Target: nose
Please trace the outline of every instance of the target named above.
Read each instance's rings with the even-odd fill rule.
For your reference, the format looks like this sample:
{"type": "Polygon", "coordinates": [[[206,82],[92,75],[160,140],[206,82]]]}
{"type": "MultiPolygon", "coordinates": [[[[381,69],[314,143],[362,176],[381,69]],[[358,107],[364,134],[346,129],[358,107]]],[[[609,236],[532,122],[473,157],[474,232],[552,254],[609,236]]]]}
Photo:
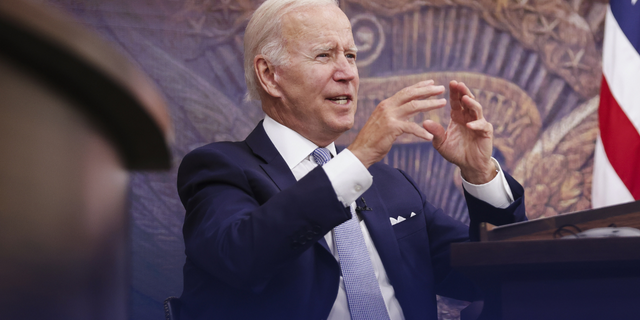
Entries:
{"type": "Polygon", "coordinates": [[[340,55],[337,59],[335,63],[335,68],[333,76],[334,81],[341,82],[348,82],[354,80],[358,76],[358,72],[357,67],[355,63],[355,60],[351,60],[344,56],[345,55],[340,55]]]}

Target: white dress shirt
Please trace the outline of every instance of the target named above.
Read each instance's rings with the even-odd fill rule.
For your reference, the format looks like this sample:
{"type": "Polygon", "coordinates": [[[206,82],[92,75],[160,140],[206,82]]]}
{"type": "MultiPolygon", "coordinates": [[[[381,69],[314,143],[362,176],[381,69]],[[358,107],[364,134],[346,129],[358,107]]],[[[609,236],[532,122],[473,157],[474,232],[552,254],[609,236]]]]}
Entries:
{"type": "MultiPolygon", "coordinates": [[[[336,193],[337,197],[346,207],[350,205],[352,213],[355,209],[355,200],[359,197],[372,185],[373,179],[365,166],[346,148],[337,155],[334,142],[327,147],[333,156],[323,167],[336,193]]],[[[263,125],[267,135],[285,161],[298,181],[317,166],[311,154],[318,146],[294,131],[280,124],[266,115],[263,125]]],[[[402,309],[396,297],[381,260],[372,240],[364,221],[360,221],[360,225],[373,266],[374,272],[378,281],[391,320],[404,320],[402,309]]],[[[498,174],[492,181],[482,185],[473,185],[463,180],[464,189],[475,197],[495,206],[495,207],[506,208],[513,200],[513,196],[498,162],[494,160],[498,174]]],[[[343,280],[341,275],[338,294],[328,318],[330,320],[350,320],[350,314],[343,280]]],[[[335,244],[332,231],[325,235],[325,239],[332,254],[339,261],[338,253],[335,244]]]]}

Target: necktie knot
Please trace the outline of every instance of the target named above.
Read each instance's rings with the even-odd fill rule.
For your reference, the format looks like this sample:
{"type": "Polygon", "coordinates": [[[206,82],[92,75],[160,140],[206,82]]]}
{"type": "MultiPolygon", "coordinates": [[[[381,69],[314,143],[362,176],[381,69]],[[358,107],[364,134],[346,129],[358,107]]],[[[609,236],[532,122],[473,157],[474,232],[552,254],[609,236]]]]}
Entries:
{"type": "Polygon", "coordinates": [[[330,151],[326,148],[316,148],[312,153],[314,160],[319,166],[323,165],[330,160],[331,160],[331,156],[330,151]]]}

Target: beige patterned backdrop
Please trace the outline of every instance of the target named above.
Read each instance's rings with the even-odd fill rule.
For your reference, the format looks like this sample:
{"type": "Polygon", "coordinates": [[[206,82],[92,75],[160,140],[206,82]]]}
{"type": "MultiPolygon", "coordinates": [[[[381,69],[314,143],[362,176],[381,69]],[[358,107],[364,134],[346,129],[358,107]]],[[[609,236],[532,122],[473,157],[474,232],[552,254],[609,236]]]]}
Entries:
{"type": "MultiPolygon", "coordinates": [[[[403,87],[424,79],[433,79],[442,85],[455,78],[468,84],[485,108],[487,117],[495,126],[495,158],[525,186],[527,211],[530,220],[589,208],[594,142],[598,131],[596,114],[601,74],[601,51],[606,1],[577,0],[340,0],[340,6],[350,18],[359,52],[358,63],[361,78],[360,101],[355,127],[337,142],[344,146],[351,141],[377,103],[403,87]]],[[[184,259],[181,227],[184,211],[177,198],[175,187],[176,168],[184,154],[198,146],[214,141],[243,139],[263,116],[258,104],[241,101],[246,90],[242,67],[243,29],[260,0],[31,0],[48,2],[74,16],[96,30],[140,65],[156,82],[167,97],[176,132],[176,141],[172,148],[174,167],[169,173],[139,173],[134,175],[131,186],[132,281],[132,319],[162,319],[161,303],[164,297],[181,294],[181,269],[184,259]]],[[[422,143],[409,136],[402,136],[384,161],[407,171],[417,182],[430,201],[461,221],[468,222],[468,217],[455,167],[442,160],[429,143],[422,143]]],[[[439,319],[456,319],[463,302],[441,299],[439,319]]],[[[428,117],[445,124],[450,120],[447,111],[437,111],[416,118],[428,117]]]]}

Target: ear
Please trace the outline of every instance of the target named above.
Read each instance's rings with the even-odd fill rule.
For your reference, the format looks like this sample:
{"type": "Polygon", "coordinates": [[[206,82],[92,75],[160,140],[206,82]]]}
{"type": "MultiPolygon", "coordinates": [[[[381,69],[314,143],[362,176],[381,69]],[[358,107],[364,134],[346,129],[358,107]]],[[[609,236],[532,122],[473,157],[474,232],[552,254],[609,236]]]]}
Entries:
{"type": "Polygon", "coordinates": [[[278,85],[275,78],[275,67],[270,63],[261,55],[257,55],[254,59],[254,69],[258,80],[261,86],[265,92],[271,96],[275,97],[279,97],[282,95],[278,85]]]}

